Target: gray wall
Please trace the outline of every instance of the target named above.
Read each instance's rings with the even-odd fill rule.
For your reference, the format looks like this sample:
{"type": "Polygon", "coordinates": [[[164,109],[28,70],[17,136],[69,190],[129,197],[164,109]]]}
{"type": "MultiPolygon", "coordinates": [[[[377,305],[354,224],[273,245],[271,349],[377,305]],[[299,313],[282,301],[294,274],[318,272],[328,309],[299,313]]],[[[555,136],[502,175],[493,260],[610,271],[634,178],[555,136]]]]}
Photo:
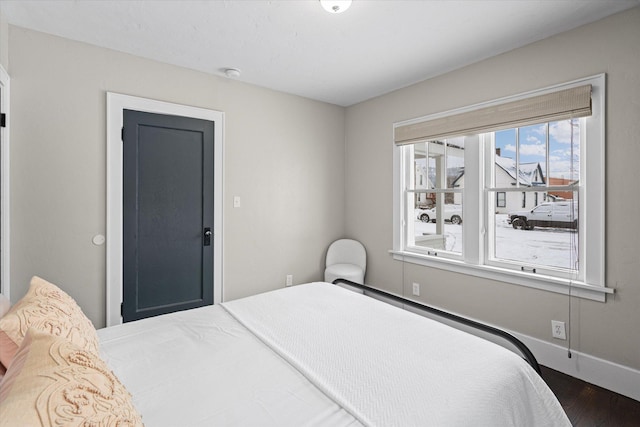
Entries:
{"type": "Polygon", "coordinates": [[[324,256],[327,246],[344,233],[344,108],[289,95],[8,25],[12,102],[11,132],[11,295],[14,302],[25,293],[31,276],[39,275],[57,284],[75,298],[97,327],[105,325],[105,246],[94,246],[91,241],[95,234],[105,234],[106,223],[106,92],[109,91],[223,111],[225,115],[224,199],[224,299],[232,299],[285,286],[285,274],[293,274],[295,283],[322,279],[324,256]],[[242,207],[233,209],[232,198],[236,195],[242,197],[242,207]]]}
{"type": "Polygon", "coordinates": [[[640,247],[640,199],[635,190],[629,188],[629,180],[637,171],[640,153],[640,7],[614,16],[351,107],[347,108],[346,187],[346,234],[362,241],[368,250],[367,283],[409,296],[414,281],[422,284],[420,300],[537,338],[552,342],[550,319],[568,321],[568,298],[561,295],[394,261],[388,251],[392,246],[392,122],[444,111],[601,73],[607,73],[606,184],[607,207],[606,212],[606,284],[616,289],[616,294],[605,303],[576,299],[572,303],[572,345],[576,350],[640,370],[640,281],[638,271],[640,247]]]}
{"type": "Polygon", "coordinates": [[[8,67],[8,25],[5,19],[1,13],[0,16],[0,64],[6,70],[8,67]]]}

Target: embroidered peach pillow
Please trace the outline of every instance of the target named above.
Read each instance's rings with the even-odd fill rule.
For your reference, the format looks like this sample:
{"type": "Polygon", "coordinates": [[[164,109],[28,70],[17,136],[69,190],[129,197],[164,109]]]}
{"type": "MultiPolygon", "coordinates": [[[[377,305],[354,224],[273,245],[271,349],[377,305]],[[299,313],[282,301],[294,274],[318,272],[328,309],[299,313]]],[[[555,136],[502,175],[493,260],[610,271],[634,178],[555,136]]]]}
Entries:
{"type": "Polygon", "coordinates": [[[31,281],[29,290],[26,295],[11,308],[0,320],[0,363],[8,369],[28,329],[33,328],[57,336],[64,337],[83,349],[99,355],[98,338],[94,326],[71,297],[56,286],[34,275],[31,281]]]}
{"type": "Polygon", "coordinates": [[[88,426],[125,427],[142,426],[142,420],[132,403],[130,394],[111,371],[100,357],[77,346],[64,338],[56,337],[34,329],[30,329],[6,374],[0,386],[0,420],[12,426],[88,426]]]}

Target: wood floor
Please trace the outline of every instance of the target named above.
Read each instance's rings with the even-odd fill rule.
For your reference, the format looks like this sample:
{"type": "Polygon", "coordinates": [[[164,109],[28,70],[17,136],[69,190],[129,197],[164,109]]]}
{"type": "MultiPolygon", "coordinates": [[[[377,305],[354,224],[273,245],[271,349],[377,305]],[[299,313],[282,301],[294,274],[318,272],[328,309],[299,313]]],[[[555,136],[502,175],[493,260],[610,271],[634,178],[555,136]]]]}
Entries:
{"type": "Polygon", "coordinates": [[[590,427],[594,426],[611,427],[640,427],[640,402],[545,367],[541,365],[542,376],[557,397],[574,427],[590,427]]]}

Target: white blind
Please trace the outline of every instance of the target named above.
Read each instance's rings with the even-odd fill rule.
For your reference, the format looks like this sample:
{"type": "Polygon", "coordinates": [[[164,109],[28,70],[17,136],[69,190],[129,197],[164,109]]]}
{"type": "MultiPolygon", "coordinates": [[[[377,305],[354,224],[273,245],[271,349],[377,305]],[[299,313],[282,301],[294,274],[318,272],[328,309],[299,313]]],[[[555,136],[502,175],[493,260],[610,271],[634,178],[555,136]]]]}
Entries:
{"type": "Polygon", "coordinates": [[[396,127],[394,131],[394,139],[396,144],[401,145],[427,140],[441,139],[449,137],[475,134],[560,120],[590,116],[592,112],[591,107],[591,84],[489,106],[461,113],[396,127]]]}

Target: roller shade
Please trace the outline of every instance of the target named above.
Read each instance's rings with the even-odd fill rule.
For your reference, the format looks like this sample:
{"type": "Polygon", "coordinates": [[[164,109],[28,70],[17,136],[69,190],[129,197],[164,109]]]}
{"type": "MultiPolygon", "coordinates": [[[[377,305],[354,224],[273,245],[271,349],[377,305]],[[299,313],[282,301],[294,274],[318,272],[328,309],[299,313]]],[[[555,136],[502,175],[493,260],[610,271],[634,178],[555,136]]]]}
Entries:
{"type": "Polygon", "coordinates": [[[400,145],[409,144],[421,141],[439,139],[456,136],[469,135],[560,120],[590,116],[592,112],[591,107],[591,85],[585,85],[564,90],[479,108],[474,110],[410,124],[397,126],[394,130],[394,139],[396,144],[400,145]]]}

